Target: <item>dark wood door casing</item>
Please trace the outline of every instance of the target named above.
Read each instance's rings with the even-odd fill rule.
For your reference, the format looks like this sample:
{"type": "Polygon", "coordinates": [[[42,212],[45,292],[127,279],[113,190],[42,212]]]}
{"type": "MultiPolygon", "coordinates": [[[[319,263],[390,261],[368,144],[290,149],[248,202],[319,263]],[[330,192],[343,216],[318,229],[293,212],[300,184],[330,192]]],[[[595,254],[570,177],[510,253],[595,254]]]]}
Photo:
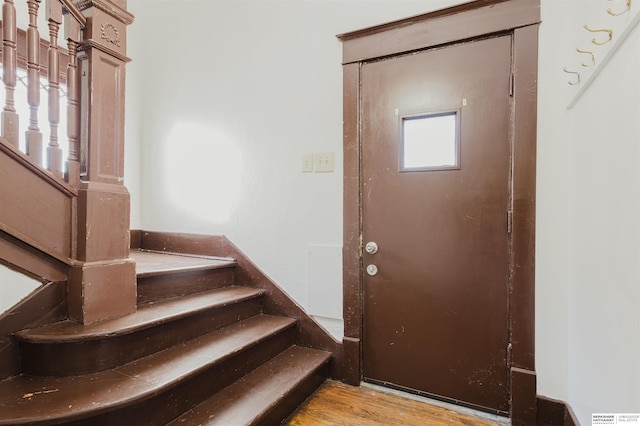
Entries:
{"type": "Polygon", "coordinates": [[[509,306],[510,380],[510,416],[514,425],[536,424],[536,396],[534,315],[535,277],[534,272],[535,250],[535,184],[538,28],[540,21],[540,0],[479,0],[439,11],[337,36],[343,42],[344,190],[343,292],[344,313],[343,368],[348,383],[359,384],[362,377],[361,347],[363,308],[361,180],[360,103],[360,69],[365,61],[501,34],[512,36],[512,69],[513,75],[510,138],[512,146],[512,167],[513,171],[511,244],[512,260],[509,271],[511,279],[509,306]]]}

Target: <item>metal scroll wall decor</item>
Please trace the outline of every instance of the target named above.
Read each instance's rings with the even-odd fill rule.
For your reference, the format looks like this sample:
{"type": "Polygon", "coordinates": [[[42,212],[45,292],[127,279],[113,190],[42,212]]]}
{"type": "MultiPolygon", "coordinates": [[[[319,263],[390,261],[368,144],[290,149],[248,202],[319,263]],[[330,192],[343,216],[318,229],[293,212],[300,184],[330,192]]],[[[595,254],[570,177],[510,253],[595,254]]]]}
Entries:
{"type": "Polygon", "coordinates": [[[567,108],[571,109],[585,90],[618,49],[623,42],[633,31],[640,21],[640,0],[602,0],[601,12],[591,17],[594,22],[586,23],[581,27],[577,36],[579,41],[571,57],[571,63],[564,66],[563,71],[567,77],[567,84],[572,87],[571,94],[572,98],[567,108]]]}

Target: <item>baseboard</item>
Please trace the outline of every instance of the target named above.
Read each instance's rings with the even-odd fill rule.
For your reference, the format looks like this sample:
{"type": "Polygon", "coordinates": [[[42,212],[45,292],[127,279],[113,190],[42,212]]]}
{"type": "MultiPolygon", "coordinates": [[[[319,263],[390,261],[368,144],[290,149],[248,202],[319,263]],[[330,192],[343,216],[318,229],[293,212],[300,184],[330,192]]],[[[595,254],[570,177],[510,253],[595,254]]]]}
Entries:
{"type": "Polygon", "coordinates": [[[139,230],[130,230],[130,249],[133,250],[139,250],[141,245],[141,236],[142,232],[139,230]]]}
{"type": "Polygon", "coordinates": [[[565,404],[564,419],[564,426],[580,426],[580,424],[572,408],[567,404],[565,404]]]}
{"type": "Polygon", "coordinates": [[[549,398],[542,396],[537,396],[537,426],[580,426],[575,414],[569,405],[563,401],[549,398]]]}

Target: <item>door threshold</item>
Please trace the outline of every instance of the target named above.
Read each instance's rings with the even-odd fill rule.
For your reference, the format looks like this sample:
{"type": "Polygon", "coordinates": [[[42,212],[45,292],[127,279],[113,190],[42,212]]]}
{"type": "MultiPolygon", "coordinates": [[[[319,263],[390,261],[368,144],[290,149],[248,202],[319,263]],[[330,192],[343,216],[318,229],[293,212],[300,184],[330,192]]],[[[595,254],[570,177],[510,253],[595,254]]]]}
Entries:
{"type": "Polygon", "coordinates": [[[460,413],[491,421],[503,426],[511,426],[511,421],[509,418],[495,414],[493,414],[467,407],[454,404],[431,398],[400,390],[363,381],[361,381],[360,386],[366,388],[385,393],[425,403],[460,413]]]}

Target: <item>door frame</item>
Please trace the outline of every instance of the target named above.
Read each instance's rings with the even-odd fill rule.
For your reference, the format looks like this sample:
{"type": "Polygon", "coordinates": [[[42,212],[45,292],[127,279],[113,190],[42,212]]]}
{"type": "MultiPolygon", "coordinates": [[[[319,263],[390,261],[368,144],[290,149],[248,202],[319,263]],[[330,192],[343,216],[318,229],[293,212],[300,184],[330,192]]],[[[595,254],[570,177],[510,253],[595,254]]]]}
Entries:
{"type": "Polygon", "coordinates": [[[362,269],[362,157],[360,127],[360,69],[365,61],[502,34],[512,37],[512,100],[510,138],[512,146],[512,232],[509,298],[509,340],[511,345],[510,386],[511,403],[510,414],[513,424],[536,424],[535,321],[535,201],[536,157],[538,33],[540,21],[540,0],[479,0],[405,19],[336,36],[343,44],[343,154],[344,158],[343,229],[343,301],[344,333],[342,353],[344,377],[349,384],[359,385],[362,379],[363,280],[362,269]]]}

